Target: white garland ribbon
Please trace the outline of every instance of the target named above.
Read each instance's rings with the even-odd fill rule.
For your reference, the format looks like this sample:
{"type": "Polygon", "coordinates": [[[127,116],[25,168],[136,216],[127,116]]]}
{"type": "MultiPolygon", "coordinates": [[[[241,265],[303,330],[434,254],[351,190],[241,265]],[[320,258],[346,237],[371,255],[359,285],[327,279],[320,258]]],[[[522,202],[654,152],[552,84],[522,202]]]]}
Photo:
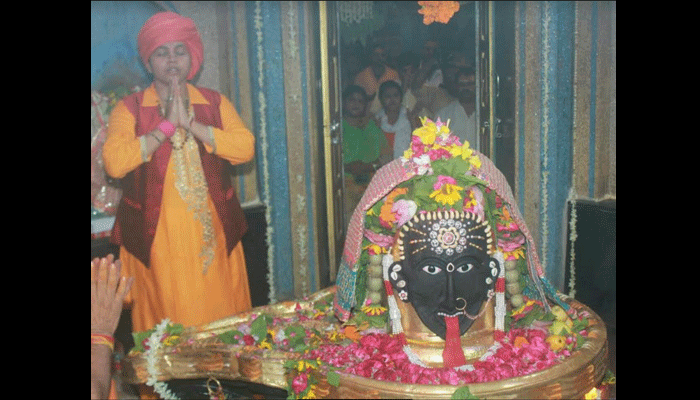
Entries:
{"type": "Polygon", "coordinates": [[[570,198],[570,203],[571,211],[569,223],[569,231],[570,253],[570,272],[569,291],[568,295],[572,298],[575,298],[576,291],[575,286],[575,243],[577,239],[576,224],[577,224],[576,201],[571,195],[570,198]]]}
{"type": "Polygon", "coordinates": [[[263,34],[262,30],[263,24],[261,6],[261,1],[256,1],[255,6],[254,26],[256,35],[258,70],[258,94],[259,104],[260,126],[259,136],[261,145],[261,157],[263,173],[263,187],[266,201],[265,214],[267,226],[267,233],[266,238],[268,249],[268,270],[267,279],[269,287],[269,301],[271,305],[277,302],[276,298],[274,276],[274,267],[275,263],[274,252],[274,230],[272,224],[272,209],[270,199],[270,174],[267,156],[267,152],[269,145],[267,136],[265,112],[266,110],[265,83],[264,79],[265,63],[263,47],[263,34]]]}

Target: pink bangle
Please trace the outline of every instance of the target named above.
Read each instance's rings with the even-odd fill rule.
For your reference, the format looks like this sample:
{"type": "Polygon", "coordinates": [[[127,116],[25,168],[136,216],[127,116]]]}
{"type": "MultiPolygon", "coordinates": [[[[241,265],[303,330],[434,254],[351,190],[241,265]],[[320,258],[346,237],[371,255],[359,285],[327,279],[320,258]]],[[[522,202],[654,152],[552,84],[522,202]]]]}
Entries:
{"type": "Polygon", "coordinates": [[[158,126],[158,129],[165,134],[166,137],[169,138],[175,133],[176,128],[171,122],[166,119],[163,119],[158,126]]]}

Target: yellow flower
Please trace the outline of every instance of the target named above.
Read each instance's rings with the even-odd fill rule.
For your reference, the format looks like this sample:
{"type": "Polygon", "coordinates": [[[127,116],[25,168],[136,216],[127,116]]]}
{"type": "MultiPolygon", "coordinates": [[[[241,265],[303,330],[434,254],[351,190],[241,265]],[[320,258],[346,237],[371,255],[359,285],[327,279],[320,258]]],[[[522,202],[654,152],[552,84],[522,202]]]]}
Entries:
{"type": "Polygon", "coordinates": [[[270,349],[272,348],[271,343],[267,340],[269,339],[264,339],[257,347],[261,349],[270,349]]]}
{"type": "Polygon", "coordinates": [[[474,197],[473,191],[469,191],[469,200],[464,204],[464,208],[467,209],[469,208],[477,205],[477,202],[475,198],[474,197]]]}
{"type": "Polygon", "coordinates": [[[163,344],[166,346],[172,346],[178,342],[180,338],[178,335],[171,335],[164,339],[163,344]]]}
{"type": "Polygon", "coordinates": [[[465,140],[461,147],[457,147],[461,150],[461,153],[462,159],[466,160],[467,158],[472,156],[473,152],[468,141],[465,140]]]}
{"type": "Polygon", "coordinates": [[[443,204],[448,204],[451,206],[461,199],[461,192],[463,188],[459,186],[447,183],[443,184],[441,188],[431,193],[429,197],[434,199],[437,202],[443,204]]]}
{"type": "Polygon", "coordinates": [[[551,335],[545,340],[549,345],[552,351],[556,352],[562,349],[566,344],[566,338],[562,336],[558,335],[551,335]]]}
{"type": "Polygon", "coordinates": [[[413,131],[413,135],[418,136],[421,140],[423,144],[428,145],[432,145],[436,139],[437,133],[437,127],[433,121],[432,121],[425,118],[421,120],[423,126],[418,128],[413,131]]]}
{"type": "Polygon", "coordinates": [[[333,332],[327,333],[326,334],[327,339],[333,342],[335,342],[339,340],[342,336],[340,333],[340,332],[334,330],[333,332]]]}
{"type": "Polygon", "coordinates": [[[371,244],[363,248],[363,250],[368,250],[370,254],[383,254],[387,252],[388,251],[384,248],[376,244],[371,244]]]}
{"type": "Polygon", "coordinates": [[[517,310],[512,311],[511,315],[517,315],[521,313],[525,310],[526,307],[529,307],[536,303],[535,302],[534,300],[529,300],[517,310]]]}
{"type": "Polygon", "coordinates": [[[509,251],[504,252],[503,255],[506,260],[511,256],[517,260],[517,259],[524,258],[524,251],[522,247],[519,248],[513,251],[507,252],[509,251]]]}
{"type": "Polygon", "coordinates": [[[587,400],[594,400],[600,398],[599,395],[599,390],[595,387],[583,396],[587,400]]]}
{"type": "Polygon", "coordinates": [[[481,162],[479,158],[475,156],[473,156],[469,158],[469,163],[477,169],[480,169],[481,166],[481,162]]]}
{"type": "Polygon", "coordinates": [[[297,362],[297,370],[300,372],[306,371],[308,369],[317,369],[317,365],[311,363],[305,360],[301,360],[297,362]]]}
{"type": "Polygon", "coordinates": [[[309,390],[304,398],[310,399],[314,399],[318,398],[315,393],[316,385],[310,385],[309,388],[309,390]]]}

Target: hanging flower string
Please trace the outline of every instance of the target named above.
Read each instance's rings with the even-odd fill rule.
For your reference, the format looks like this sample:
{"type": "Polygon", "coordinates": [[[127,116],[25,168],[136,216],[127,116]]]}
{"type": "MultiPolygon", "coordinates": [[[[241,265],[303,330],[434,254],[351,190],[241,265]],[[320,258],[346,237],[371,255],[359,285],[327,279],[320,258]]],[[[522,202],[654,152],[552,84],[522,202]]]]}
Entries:
{"type": "Polygon", "coordinates": [[[426,25],[436,22],[447,24],[452,17],[460,8],[458,1],[418,1],[418,4],[422,7],[418,12],[425,17],[423,17],[423,23],[426,25]]]}
{"type": "MultiPolygon", "coordinates": [[[[163,340],[169,336],[166,331],[166,329],[170,324],[170,320],[166,318],[161,323],[156,326],[154,331],[148,338],[146,342],[147,348],[145,355],[147,363],[148,378],[146,384],[153,387],[156,393],[166,400],[175,400],[179,399],[168,387],[166,383],[157,380],[158,372],[156,355],[160,350],[163,345],[163,340]]],[[[170,344],[174,343],[171,339],[170,344]]]]}

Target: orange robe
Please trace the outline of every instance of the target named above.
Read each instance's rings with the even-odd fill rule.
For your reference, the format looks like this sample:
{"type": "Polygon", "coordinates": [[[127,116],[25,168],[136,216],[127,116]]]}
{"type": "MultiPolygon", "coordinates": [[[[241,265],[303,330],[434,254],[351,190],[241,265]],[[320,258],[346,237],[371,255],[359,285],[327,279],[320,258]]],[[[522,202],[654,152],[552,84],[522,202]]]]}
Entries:
{"type": "MultiPolygon", "coordinates": [[[[208,192],[207,200],[216,239],[215,254],[212,264],[204,275],[200,254],[203,238],[202,224],[188,207],[175,186],[176,176],[176,166],[171,156],[166,172],[162,200],[162,205],[151,253],[151,264],[149,269],[121,246],[122,274],[136,278],[127,301],[132,302],[132,322],[134,331],[149,330],[165,318],[187,326],[201,325],[252,308],[243,248],[240,241],[231,253],[227,254],[223,228],[208,192]]],[[[140,139],[135,135],[135,119],[123,102],[119,102],[111,113],[107,137],[103,150],[106,171],[113,177],[120,178],[144,162],[140,139]]],[[[236,165],[251,160],[254,154],[254,137],[245,125],[229,100],[222,96],[220,110],[223,129],[212,128],[215,148],[205,144],[206,149],[236,165]]],[[[195,86],[187,84],[190,104],[208,104],[206,100],[195,86]]],[[[152,84],[144,93],[143,106],[157,105],[157,92],[152,84]]]]}

